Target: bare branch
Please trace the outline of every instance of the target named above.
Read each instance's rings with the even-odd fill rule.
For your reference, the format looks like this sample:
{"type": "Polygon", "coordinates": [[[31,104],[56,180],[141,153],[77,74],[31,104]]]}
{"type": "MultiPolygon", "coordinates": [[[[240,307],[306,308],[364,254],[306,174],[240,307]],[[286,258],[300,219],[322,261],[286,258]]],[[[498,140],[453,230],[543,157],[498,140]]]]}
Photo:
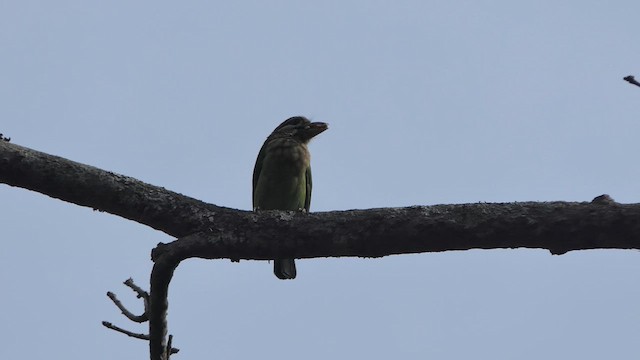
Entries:
{"type": "Polygon", "coordinates": [[[272,212],[256,214],[254,219],[239,221],[232,225],[190,235],[168,244],[159,244],[152,253],[153,260],[169,251],[178,261],[192,257],[212,259],[217,258],[232,258],[262,260],[286,257],[291,258],[335,257],[347,256],[376,257],[398,254],[472,249],[525,248],[547,249],[553,254],[562,254],[568,251],[600,248],[619,249],[640,249],[640,204],[618,204],[600,200],[592,203],[544,202],[490,204],[486,203],[358,210],[335,212],[303,214],[272,212]]]}
{"type": "Polygon", "coordinates": [[[169,283],[179,263],[188,258],[208,258],[274,259],[278,257],[305,258],[339,256],[377,257],[395,254],[471,249],[514,248],[518,247],[547,249],[553,254],[562,254],[571,250],[605,248],[640,249],[640,204],[624,205],[616,203],[607,195],[600,195],[590,203],[570,203],[566,202],[444,205],[391,209],[378,209],[312,214],[277,212],[266,212],[239,226],[222,229],[215,229],[186,236],[168,244],[158,244],[151,254],[155,263],[151,274],[150,341],[152,359],[160,359],[167,331],[166,313],[168,307],[167,298],[169,283]]]}
{"type": "Polygon", "coordinates": [[[625,77],[622,79],[634,85],[639,86],[640,86],[640,82],[639,82],[636,80],[635,80],[634,76],[630,75],[625,77]]]}
{"type": "Polygon", "coordinates": [[[168,339],[167,346],[165,349],[165,353],[164,355],[166,360],[168,360],[170,359],[170,355],[175,353],[179,352],[179,349],[176,349],[172,347],[173,335],[169,335],[168,339]]]}
{"type": "MultiPolygon", "coordinates": [[[[134,333],[125,329],[119,327],[109,322],[103,321],[102,324],[105,327],[124,334],[130,337],[143,340],[149,340],[149,335],[140,333],[134,333]]],[[[169,335],[169,342],[167,343],[167,347],[165,350],[165,354],[167,351],[171,354],[179,353],[177,352],[181,351],[177,348],[170,347],[172,346],[173,335],[169,335]]]]}
{"type": "Polygon", "coordinates": [[[181,260],[172,253],[167,253],[158,255],[155,260],[151,275],[151,294],[149,312],[150,356],[151,360],[162,360],[167,348],[169,345],[165,341],[168,330],[166,315],[168,307],[168,292],[169,284],[176,268],[181,260]]]}
{"type": "Polygon", "coordinates": [[[103,326],[104,326],[108,328],[124,334],[131,337],[143,340],[149,340],[149,335],[138,333],[134,333],[132,332],[119,327],[109,322],[104,321],[102,322],[103,326]]]}
{"type": "Polygon", "coordinates": [[[608,196],[598,196],[592,203],[542,202],[489,204],[485,203],[407,207],[310,213],[275,211],[248,212],[220,207],[129,178],[8,143],[0,140],[0,182],[33,190],[60,199],[130,219],[180,238],[168,244],[159,244],[152,252],[153,268],[151,276],[151,290],[149,295],[138,287],[128,284],[143,299],[148,298],[149,337],[152,359],[162,359],[166,354],[166,319],[168,286],[175,270],[181,261],[193,257],[212,259],[222,258],[267,260],[277,258],[301,258],[350,256],[377,257],[395,254],[473,249],[514,248],[546,248],[553,254],[561,254],[572,250],[601,248],[640,249],[640,204],[617,204],[608,196]]]}
{"type": "Polygon", "coordinates": [[[144,305],[144,313],[138,316],[133,314],[127,309],[124,306],[117,298],[115,294],[111,292],[107,292],[107,295],[127,318],[135,322],[140,323],[148,321],[148,303],[149,297],[148,293],[135,284],[131,278],[129,278],[123,283],[128,286],[138,293],[137,297],[143,299],[144,305]]]}
{"type": "MultiPolygon", "coordinates": [[[[179,250],[189,249],[184,255],[194,257],[267,260],[282,257],[302,258],[328,256],[352,256],[375,257],[393,254],[451,250],[529,247],[549,249],[554,255],[577,249],[610,248],[640,248],[640,205],[553,202],[543,203],[465,204],[341,211],[304,214],[296,212],[276,211],[251,212],[219,207],[126,177],[0,141],[0,182],[35,190],[64,200],[99,209],[134,220],[181,238],[182,247],[173,247],[179,250]]],[[[162,250],[161,246],[155,250],[156,254],[162,250]]]]}
{"type": "Polygon", "coordinates": [[[147,307],[147,303],[149,299],[149,294],[144,290],[140,287],[135,284],[132,278],[128,278],[123,284],[129,287],[138,294],[136,298],[142,298],[145,302],[145,310],[147,307]]]}
{"type": "Polygon", "coordinates": [[[210,204],[125,176],[117,174],[55,156],[50,155],[4,141],[0,141],[0,183],[32,190],[65,201],[113,214],[141,223],[176,237],[184,236],[194,232],[194,229],[206,229],[213,221],[223,223],[227,219],[236,216],[237,210],[225,208],[210,204]]]}
{"type": "MultiPolygon", "coordinates": [[[[145,306],[145,311],[141,316],[136,316],[126,309],[112,292],[108,292],[107,295],[121,311],[126,317],[135,322],[141,323],[150,320],[148,315],[151,311],[148,306],[150,297],[147,292],[135,284],[131,278],[129,278],[123,283],[139,294],[137,297],[143,299],[145,306]]],[[[103,321],[102,325],[108,328],[132,337],[144,340],[150,340],[151,336],[146,334],[134,333],[114,325],[109,322],[103,321]]],[[[173,348],[171,344],[173,336],[169,334],[169,341],[166,345],[165,344],[161,355],[165,358],[157,357],[164,360],[168,359],[171,354],[179,352],[179,349],[173,348]]],[[[163,327],[166,329],[166,319],[163,327]]],[[[166,305],[166,295],[159,294],[164,296],[166,305]]],[[[166,318],[166,309],[163,314],[166,318]]],[[[166,334],[166,331],[161,333],[166,334]]]]}

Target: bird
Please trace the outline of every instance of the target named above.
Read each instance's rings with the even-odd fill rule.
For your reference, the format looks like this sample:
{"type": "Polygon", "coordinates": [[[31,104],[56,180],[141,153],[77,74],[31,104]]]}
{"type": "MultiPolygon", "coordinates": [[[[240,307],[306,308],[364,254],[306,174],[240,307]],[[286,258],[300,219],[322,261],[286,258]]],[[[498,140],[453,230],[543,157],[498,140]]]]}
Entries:
{"type": "MultiPolygon", "coordinates": [[[[309,212],[312,188],[312,179],[310,163],[310,155],[307,145],[312,138],[328,129],[328,124],[321,122],[312,122],[304,116],[295,116],[289,118],[276,127],[263,144],[256,159],[253,175],[253,190],[252,195],[254,211],[265,210],[288,210],[309,212]]],[[[296,275],[295,259],[274,259],[274,273],[278,279],[294,279],[296,275]]]]}

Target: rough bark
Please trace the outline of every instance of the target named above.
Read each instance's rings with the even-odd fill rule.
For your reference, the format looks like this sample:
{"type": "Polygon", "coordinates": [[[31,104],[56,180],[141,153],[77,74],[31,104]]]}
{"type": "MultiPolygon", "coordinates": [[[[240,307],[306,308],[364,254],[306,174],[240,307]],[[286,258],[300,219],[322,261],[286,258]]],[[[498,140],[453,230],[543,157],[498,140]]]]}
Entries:
{"type": "Polygon", "coordinates": [[[181,239],[180,251],[187,251],[189,255],[203,258],[272,259],[276,257],[290,257],[303,258],[337,256],[377,257],[393,254],[472,249],[513,248],[542,248],[558,254],[573,250],[603,248],[640,249],[640,204],[551,202],[485,203],[424,206],[338,211],[303,214],[280,211],[250,212],[217,206],[127,177],[9,143],[0,140],[0,183],[21,187],[69,202],[117,215],[149,226],[181,239]]]}
{"type": "Polygon", "coordinates": [[[151,277],[150,343],[152,359],[162,359],[165,347],[167,298],[169,283],[176,268],[182,260],[193,257],[205,258],[256,259],[331,257],[347,256],[377,257],[395,254],[473,249],[514,248],[542,248],[558,255],[572,250],[604,248],[640,249],[640,204],[618,204],[605,197],[589,202],[576,203],[564,202],[484,203],[338,211],[307,214],[281,211],[250,212],[215,206],[135,179],[39,152],[0,140],[0,183],[32,190],[65,201],[107,212],[141,223],[180,239],[167,244],[159,244],[151,254],[155,263],[151,277]]]}
{"type": "Polygon", "coordinates": [[[32,190],[57,199],[117,215],[151,227],[178,238],[190,234],[195,230],[207,228],[211,223],[225,223],[236,216],[238,210],[221,207],[203,202],[166,189],[148,184],[132,178],[30,149],[4,141],[0,141],[0,183],[32,190]]]}

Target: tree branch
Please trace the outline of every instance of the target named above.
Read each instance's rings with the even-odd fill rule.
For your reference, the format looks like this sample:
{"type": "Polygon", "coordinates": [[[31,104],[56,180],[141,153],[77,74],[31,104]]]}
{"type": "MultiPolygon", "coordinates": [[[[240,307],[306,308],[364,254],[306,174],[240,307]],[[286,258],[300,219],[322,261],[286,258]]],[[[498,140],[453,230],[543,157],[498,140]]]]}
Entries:
{"type": "Polygon", "coordinates": [[[115,294],[111,292],[107,292],[107,295],[121,312],[125,316],[130,320],[134,322],[141,323],[148,321],[148,310],[149,294],[141,288],[135,284],[131,278],[129,278],[123,283],[129,287],[138,294],[137,297],[143,299],[144,307],[144,311],[142,315],[135,315],[124,306],[119,300],[115,294]]]}
{"type": "Polygon", "coordinates": [[[514,248],[546,248],[553,254],[562,254],[570,250],[605,248],[640,249],[640,204],[617,204],[607,196],[598,196],[592,203],[541,202],[489,204],[485,203],[339,211],[306,214],[297,212],[277,211],[248,212],[216,206],[130,178],[8,143],[0,140],[0,182],[36,191],[55,198],[107,212],[133,220],[180,238],[168,244],[159,244],[152,252],[153,266],[149,304],[150,347],[152,359],[165,357],[167,328],[166,319],[168,286],[174,272],[181,261],[191,257],[206,258],[255,259],[333,257],[347,256],[376,257],[397,254],[473,249],[514,248]]]}
{"type": "Polygon", "coordinates": [[[170,282],[177,267],[182,259],[176,256],[173,253],[169,252],[155,258],[151,275],[151,279],[149,325],[149,332],[150,360],[167,360],[166,353],[166,349],[170,347],[169,343],[165,343],[166,336],[168,332],[168,326],[166,318],[168,307],[168,290],[170,282]]]}
{"type": "Polygon", "coordinates": [[[636,80],[635,80],[634,76],[630,75],[625,77],[622,79],[632,84],[638,86],[640,86],[640,82],[639,82],[636,80]]]}
{"type": "Polygon", "coordinates": [[[180,260],[192,257],[212,259],[221,258],[264,260],[278,258],[304,258],[349,256],[378,257],[397,254],[446,251],[451,250],[510,248],[532,248],[547,249],[553,254],[562,254],[568,251],[599,248],[640,249],[640,204],[545,202],[528,202],[524,203],[442,205],[343,211],[303,214],[280,212],[267,212],[247,217],[241,216],[232,224],[183,237],[169,244],[160,244],[152,253],[152,260],[169,251],[180,260]]]}
{"type": "MultiPolygon", "coordinates": [[[[168,360],[171,354],[178,353],[179,349],[172,347],[172,335],[169,335],[169,342],[163,346],[167,328],[166,319],[167,294],[157,290],[156,297],[164,303],[165,309],[159,311],[163,318],[159,324],[152,327],[150,322],[150,334],[135,333],[117,326],[107,321],[101,322],[105,327],[134,338],[150,341],[152,359],[168,360]],[[159,345],[164,348],[154,352],[155,347],[159,345]],[[150,340],[154,337],[154,341],[150,340]]],[[[143,299],[145,311],[142,315],[136,316],[127,309],[122,304],[117,298],[115,294],[108,292],[107,295],[128,319],[134,322],[140,323],[149,321],[149,315],[151,312],[149,305],[150,295],[140,287],[135,284],[130,277],[123,283],[137,293],[137,297],[143,299]]],[[[165,277],[167,288],[171,278],[165,277]]]]}
{"type": "Polygon", "coordinates": [[[149,335],[144,334],[140,333],[135,333],[125,329],[119,327],[111,323],[112,322],[103,321],[102,324],[105,327],[121,333],[134,338],[144,340],[149,340],[149,335]]]}
{"type": "Polygon", "coordinates": [[[623,205],[615,203],[608,195],[600,195],[590,203],[532,203],[440,205],[436,206],[387,209],[377,209],[307,214],[279,212],[255,213],[253,219],[221,229],[217,228],[187,236],[167,244],[160,243],[152,252],[154,263],[151,277],[150,346],[152,359],[161,359],[168,330],[166,319],[168,290],[171,279],[180,262],[192,257],[209,259],[226,258],[259,259],[346,256],[377,257],[395,254],[471,249],[514,248],[519,247],[548,249],[553,254],[561,254],[571,250],[605,248],[640,249],[640,205],[623,205]]]}
{"type": "Polygon", "coordinates": [[[375,257],[394,254],[452,250],[526,247],[547,249],[556,254],[572,250],[602,248],[640,249],[640,204],[544,202],[490,204],[484,203],[340,211],[304,214],[295,212],[273,211],[250,212],[216,206],[130,178],[5,142],[0,142],[0,182],[33,190],[63,200],[125,217],[180,238],[180,249],[188,257],[246,259],[271,259],[279,257],[304,258],[330,256],[354,256],[375,257]]]}
{"type": "Polygon", "coordinates": [[[175,237],[184,236],[193,233],[195,229],[205,229],[213,222],[222,223],[235,216],[239,211],[210,204],[128,177],[37,151],[4,141],[0,141],[0,182],[34,191],[68,202],[106,212],[146,225],[175,237]]]}

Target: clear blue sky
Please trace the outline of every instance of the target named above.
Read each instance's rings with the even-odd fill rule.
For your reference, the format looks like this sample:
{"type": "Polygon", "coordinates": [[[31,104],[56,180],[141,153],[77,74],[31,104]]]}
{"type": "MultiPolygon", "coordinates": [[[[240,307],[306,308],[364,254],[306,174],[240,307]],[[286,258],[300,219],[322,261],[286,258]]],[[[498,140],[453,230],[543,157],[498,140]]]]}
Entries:
{"type": "MultiPolygon", "coordinates": [[[[621,81],[626,74],[640,75],[640,1],[395,1],[255,2],[0,1],[0,130],[15,143],[133,177],[219,205],[250,210],[251,176],[256,154],[268,133],[287,116],[302,115],[331,124],[311,145],[314,175],[313,211],[452,203],[529,201],[587,201],[605,192],[622,203],[639,202],[640,89],[621,81]]],[[[296,281],[277,281],[268,263],[190,260],[180,266],[171,285],[169,323],[181,352],[175,359],[355,359],[631,359],[640,354],[640,254],[636,251],[596,250],[553,256],[542,250],[477,250],[368,259],[351,258],[300,260],[296,281]]],[[[125,320],[104,294],[111,289],[133,310],[142,307],[121,282],[130,276],[146,288],[151,267],[150,249],[173,238],[137,223],[0,184],[2,249],[0,253],[0,358],[7,359],[65,358],[70,359],[146,359],[148,344],[104,329],[99,322],[106,320],[142,333],[148,331],[125,320]]]]}

